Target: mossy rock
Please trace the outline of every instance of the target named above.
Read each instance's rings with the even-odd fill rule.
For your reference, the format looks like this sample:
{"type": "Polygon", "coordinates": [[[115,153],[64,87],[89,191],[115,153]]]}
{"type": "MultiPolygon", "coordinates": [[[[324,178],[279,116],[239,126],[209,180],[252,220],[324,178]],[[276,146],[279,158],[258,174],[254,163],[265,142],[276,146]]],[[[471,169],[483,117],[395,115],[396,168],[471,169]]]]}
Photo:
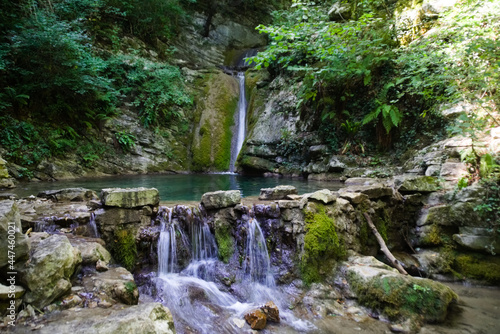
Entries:
{"type": "Polygon", "coordinates": [[[452,264],[452,269],[462,278],[472,279],[484,281],[490,284],[500,285],[500,258],[497,256],[486,255],[471,253],[469,254],[458,254],[455,258],[452,264]]]}
{"type": "Polygon", "coordinates": [[[235,241],[232,235],[232,228],[229,222],[219,219],[215,221],[215,236],[218,248],[218,255],[219,259],[225,263],[229,263],[230,259],[234,253],[235,247],[235,241]]]}
{"type": "Polygon", "coordinates": [[[306,233],[304,237],[304,253],[301,259],[300,267],[303,280],[307,284],[320,281],[326,274],[330,273],[337,260],[345,258],[346,252],[344,242],[341,237],[337,236],[335,221],[335,212],[332,206],[328,206],[318,203],[309,202],[304,210],[305,220],[305,229],[306,233]]]}
{"type": "Polygon", "coordinates": [[[346,267],[346,279],[361,304],[381,312],[393,320],[400,320],[410,319],[418,324],[425,322],[441,322],[445,320],[450,303],[457,300],[458,296],[448,287],[440,283],[427,279],[417,278],[400,274],[394,269],[388,267],[372,257],[358,257],[351,260],[346,267]]]}

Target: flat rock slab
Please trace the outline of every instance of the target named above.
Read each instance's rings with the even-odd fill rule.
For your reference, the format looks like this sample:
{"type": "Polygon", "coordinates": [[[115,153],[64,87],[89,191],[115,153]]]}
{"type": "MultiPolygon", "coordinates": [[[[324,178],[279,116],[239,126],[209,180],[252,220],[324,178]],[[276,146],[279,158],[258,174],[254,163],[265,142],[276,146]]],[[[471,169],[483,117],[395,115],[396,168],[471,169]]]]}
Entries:
{"type": "Polygon", "coordinates": [[[43,327],[34,332],[31,326],[18,324],[12,330],[13,333],[28,333],[51,334],[60,333],[83,334],[93,333],[104,334],[120,334],[124,333],[145,334],[176,334],[172,316],[168,308],[159,303],[146,303],[134,306],[115,305],[114,307],[106,309],[100,308],[79,308],[67,310],[49,315],[44,323],[43,327]]]}
{"type": "Polygon", "coordinates": [[[128,188],[124,189],[120,188],[110,188],[102,189],[100,198],[104,206],[108,206],[124,208],[133,208],[145,206],[158,206],[160,199],[158,190],[155,188],[147,188],[141,187],[139,188],[128,188]]]}
{"type": "Polygon", "coordinates": [[[57,201],[84,201],[93,200],[98,198],[96,193],[92,190],[84,188],[67,188],[63,189],[43,191],[38,193],[37,197],[46,198],[51,199],[57,201]]]}
{"type": "Polygon", "coordinates": [[[219,191],[206,193],[202,195],[201,202],[206,209],[218,209],[235,206],[241,202],[241,192],[238,190],[231,190],[229,191],[219,191]]]}
{"type": "Polygon", "coordinates": [[[403,182],[399,188],[398,191],[402,193],[417,193],[415,192],[424,193],[434,192],[442,189],[438,178],[430,176],[419,176],[417,177],[409,178],[403,181],[403,182]]]}
{"type": "Polygon", "coordinates": [[[286,185],[282,185],[272,188],[263,188],[261,189],[259,199],[262,200],[278,200],[287,199],[289,195],[297,195],[298,193],[297,189],[295,187],[286,185]]]}

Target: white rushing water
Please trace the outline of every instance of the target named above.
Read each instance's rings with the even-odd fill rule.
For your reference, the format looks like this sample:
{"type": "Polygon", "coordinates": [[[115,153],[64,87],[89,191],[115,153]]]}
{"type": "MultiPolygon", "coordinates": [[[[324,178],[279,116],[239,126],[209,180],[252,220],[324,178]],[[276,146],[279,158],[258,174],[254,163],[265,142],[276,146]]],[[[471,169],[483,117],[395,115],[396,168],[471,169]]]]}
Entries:
{"type": "Polygon", "coordinates": [[[234,171],[236,160],[240,152],[243,145],[246,133],[246,118],[247,104],[245,92],[245,72],[238,72],[237,76],[239,83],[239,96],[236,122],[235,127],[236,125],[235,137],[232,144],[230,163],[230,168],[229,172],[233,173],[234,171]]]}
{"type": "Polygon", "coordinates": [[[190,222],[191,237],[187,238],[176,219],[172,217],[173,209],[161,208],[161,231],[158,244],[159,271],[156,280],[156,299],[168,307],[173,314],[177,333],[237,333],[242,331],[237,324],[243,318],[245,313],[259,307],[269,301],[273,301],[280,308],[281,324],[298,332],[306,332],[314,327],[308,322],[297,319],[288,309],[289,303],[284,294],[276,288],[264,234],[257,220],[253,218],[244,223],[247,234],[244,257],[240,279],[224,292],[214,281],[218,263],[216,241],[207,223],[199,213],[186,212],[190,222]],[[185,269],[179,268],[177,250],[179,237],[183,246],[191,246],[190,262],[185,269]],[[184,244],[190,240],[191,245],[184,244]]]}

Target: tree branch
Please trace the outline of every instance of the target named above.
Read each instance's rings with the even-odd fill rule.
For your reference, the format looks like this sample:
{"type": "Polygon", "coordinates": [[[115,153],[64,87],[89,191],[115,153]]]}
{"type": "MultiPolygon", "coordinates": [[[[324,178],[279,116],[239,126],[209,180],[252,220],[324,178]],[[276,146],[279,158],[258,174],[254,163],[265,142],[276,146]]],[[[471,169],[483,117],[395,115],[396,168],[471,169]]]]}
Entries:
{"type": "Polygon", "coordinates": [[[364,216],[366,219],[368,224],[376,238],[380,246],[383,253],[384,253],[391,263],[401,274],[408,275],[407,273],[396,258],[393,255],[389,250],[386,245],[385,242],[373,223],[369,215],[368,215],[365,211],[364,216]]]}

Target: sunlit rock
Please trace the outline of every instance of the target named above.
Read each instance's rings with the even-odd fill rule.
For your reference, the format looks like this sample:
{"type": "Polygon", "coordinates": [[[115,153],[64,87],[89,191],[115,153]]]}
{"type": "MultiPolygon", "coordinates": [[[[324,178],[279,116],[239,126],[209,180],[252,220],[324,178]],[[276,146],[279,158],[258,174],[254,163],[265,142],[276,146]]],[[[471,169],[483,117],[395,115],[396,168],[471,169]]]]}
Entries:
{"type": "Polygon", "coordinates": [[[132,208],[141,207],[146,205],[155,206],[159,204],[159,193],[157,189],[153,188],[147,188],[141,187],[139,188],[129,188],[125,189],[119,188],[110,188],[102,189],[100,197],[103,205],[108,206],[124,208],[132,208]]]}
{"type": "Polygon", "coordinates": [[[219,191],[206,193],[202,195],[201,202],[206,209],[218,209],[230,207],[237,205],[241,202],[241,192],[238,190],[232,190],[228,191],[219,191]]]}

